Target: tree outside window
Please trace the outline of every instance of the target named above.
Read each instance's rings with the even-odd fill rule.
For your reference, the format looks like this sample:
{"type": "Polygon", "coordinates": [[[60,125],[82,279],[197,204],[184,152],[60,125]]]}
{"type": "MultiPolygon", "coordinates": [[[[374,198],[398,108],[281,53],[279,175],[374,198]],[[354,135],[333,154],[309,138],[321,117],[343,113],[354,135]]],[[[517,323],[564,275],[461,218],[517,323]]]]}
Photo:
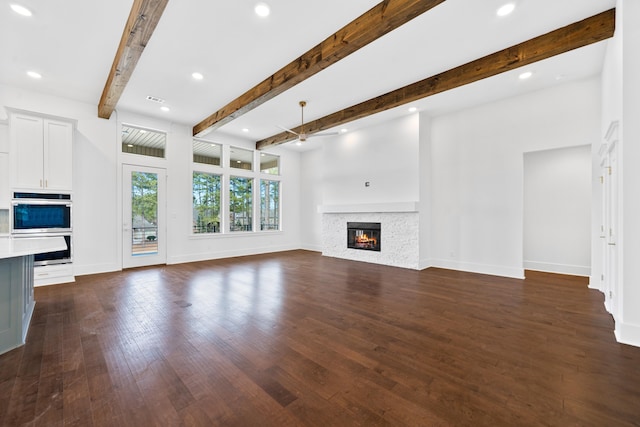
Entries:
{"type": "Polygon", "coordinates": [[[230,231],[252,231],[252,204],[253,194],[252,189],[253,179],[241,177],[231,176],[229,185],[230,187],[229,213],[230,219],[229,227],[230,231]]]}
{"type": "Polygon", "coordinates": [[[220,233],[221,186],[221,176],[217,175],[199,172],[193,172],[193,233],[220,233]]]}
{"type": "Polygon", "coordinates": [[[155,253],[157,250],[157,229],[158,177],[156,173],[136,172],[132,172],[131,178],[132,228],[132,244],[133,252],[137,254],[146,253],[155,253]]]}
{"type": "Polygon", "coordinates": [[[260,230],[279,230],[279,226],[280,220],[279,216],[280,210],[280,194],[279,181],[261,180],[260,183],[260,230]]]}

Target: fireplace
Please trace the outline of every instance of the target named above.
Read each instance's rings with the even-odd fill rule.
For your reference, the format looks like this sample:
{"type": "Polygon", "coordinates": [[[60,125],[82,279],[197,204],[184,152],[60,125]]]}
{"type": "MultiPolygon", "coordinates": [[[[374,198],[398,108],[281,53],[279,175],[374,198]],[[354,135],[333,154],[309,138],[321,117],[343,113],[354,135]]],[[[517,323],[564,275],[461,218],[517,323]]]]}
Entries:
{"type": "Polygon", "coordinates": [[[362,250],[381,251],[381,223],[367,222],[347,222],[347,248],[362,250]]]}

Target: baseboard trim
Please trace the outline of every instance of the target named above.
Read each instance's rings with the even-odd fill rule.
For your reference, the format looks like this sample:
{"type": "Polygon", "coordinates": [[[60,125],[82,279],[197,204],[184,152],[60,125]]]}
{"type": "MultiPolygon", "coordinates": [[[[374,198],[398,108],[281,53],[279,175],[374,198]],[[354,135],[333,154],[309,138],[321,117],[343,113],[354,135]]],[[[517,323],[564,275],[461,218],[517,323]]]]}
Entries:
{"type": "Polygon", "coordinates": [[[244,249],[228,251],[210,252],[168,257],[167,262],[168,265],[186,263],[228,258],[242,256],[257,255],[271,253],[282,252],[292,250],[300,249],[300,247],[296,245],[287,245],[285,246],[274,246],[258,248],[244,249]]]}
{"type": "Polygon", "coordinates": [[[319,245],[311,245],[303,244],[298,248],[301,249],[316,252],[322,252],[322,247],[319,245]]]}
{"type": "Polygon", "coordinates": [[[596,290],[602,292],[600,279],[599,277],[595,277],[592,275],[589,276],[589,281],[588,288],[596,290]]]}
{"type": "Polygon", "coordinates": [[[523,265],[526,270],[530,270],[544,272],[577,276],[590,277],[591,273],[591,268],[587,266],[560,264],[544,262],[528,261],[524,260],[523,265]]]}
{"type": "Polygon", "coordinates": [[[637,347],[640,347],[640,325],[624,324],[626,323],[616,322],[616,325],[614,333],[617,341],[620,343],[629,345],[637,347]]]}
{"type": "Polygon", "coordinates": [[[433,267],[476,273],[519,279],[524,279],[524,269],[522,268],[499,266],[485,264],[462,262],[450,260],[437,259],[433,259],[431,265],[433,267]]]}
{"type": "Polygon", "coordinates": [[[422,259],[424,260],[419,260],[418,268],[419,270],[423,270],[429,268],[433,266],[433,261],[430,259],[422,259]]]}
{"type": "Polygon", "coordinates": [[[121,266],[116,264],[101,264],[83,265],[79,265],[74,263],[73,266],[74,276],[81,276],[86,275],[99,274],[113,272],[122,270],[121,266]]]}

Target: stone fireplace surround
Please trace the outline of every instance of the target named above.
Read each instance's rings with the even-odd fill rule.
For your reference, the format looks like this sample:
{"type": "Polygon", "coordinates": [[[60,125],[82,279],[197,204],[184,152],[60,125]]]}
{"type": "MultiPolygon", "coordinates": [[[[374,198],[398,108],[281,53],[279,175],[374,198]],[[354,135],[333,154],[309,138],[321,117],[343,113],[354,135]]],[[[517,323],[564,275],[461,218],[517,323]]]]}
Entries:
{"type": "Polygon", "coordinates": [[[417,202],[395,203],[362,204],[352,205],[323,205],[318,207],[318,211],[322,214],[322,254],[326,256],[419,270],[419,215],[417,202]],[[347,248],[347,222],[380,222],[383,244],[380,252],[359,250],[347,248]]]}

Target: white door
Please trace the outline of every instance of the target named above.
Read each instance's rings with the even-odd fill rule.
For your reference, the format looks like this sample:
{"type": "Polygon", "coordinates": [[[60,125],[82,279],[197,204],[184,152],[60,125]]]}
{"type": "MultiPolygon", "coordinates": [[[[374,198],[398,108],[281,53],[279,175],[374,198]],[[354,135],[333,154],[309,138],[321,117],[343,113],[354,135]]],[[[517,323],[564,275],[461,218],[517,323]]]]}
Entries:
{"type": "Polygon", "coordinates": [[[166,264],[166,188],[166,173],[164,169],[129,165],[123,165],[123,268],[127,268],[161,264],[166,264]]]}

